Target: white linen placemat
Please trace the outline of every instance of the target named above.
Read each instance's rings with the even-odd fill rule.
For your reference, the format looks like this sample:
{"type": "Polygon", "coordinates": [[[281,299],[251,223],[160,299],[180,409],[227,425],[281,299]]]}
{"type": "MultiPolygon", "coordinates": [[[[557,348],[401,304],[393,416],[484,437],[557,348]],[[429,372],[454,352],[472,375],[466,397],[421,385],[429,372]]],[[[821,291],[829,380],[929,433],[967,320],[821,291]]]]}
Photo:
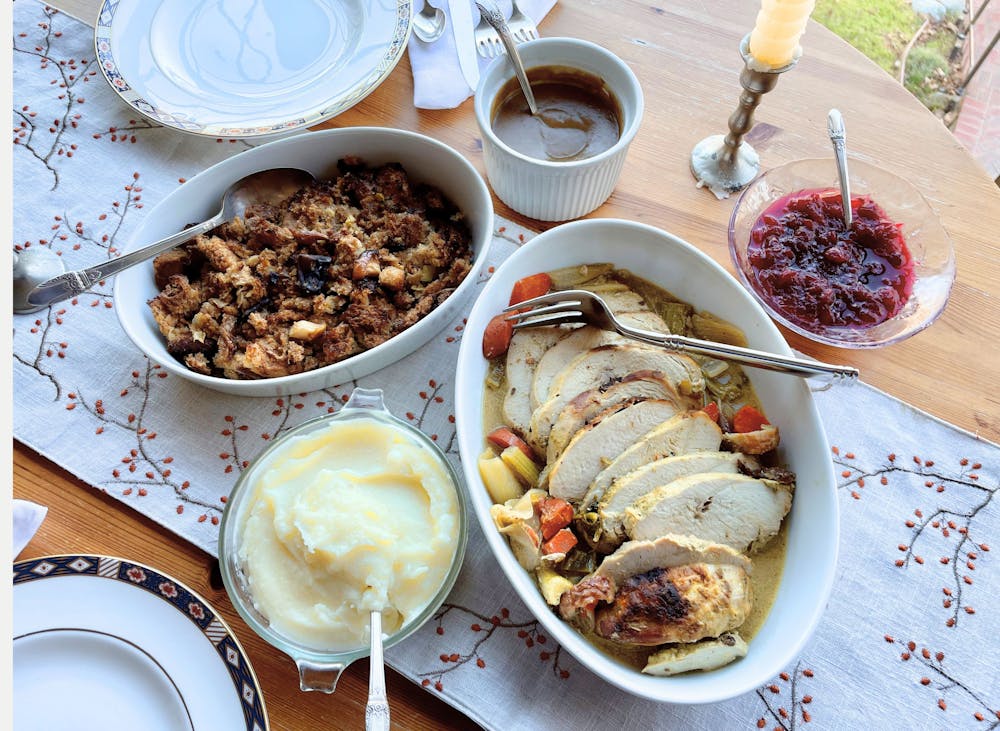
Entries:
{"type": "MultiPolygon", "coordinates": [[[[391,665],[490,729],[627,729],[831,728],[835,729],[996,728],[1000,722],[1000,678],[997,659],[1000,609],[1000,571],[996,557],[1000,520],[1000,450],[863,384],[816,395],[838,470],[842,528],[840,564],[834,592],[817,633],[794,664],[755,691],[725,703],[688,707],[651,703],[622,692],[592,674],[550,641],[510,588],[473,519],[468,550],[460,580],[436,619],[387,655],[391,665]]],[[[354,384],[284,399],[240,399],[204,390],[163,372],[132,346],[118,326],[110,282],[73,301],[13,320],[14,438],[213,554],[223,502],[241,470],[273,437],[308,418],[338,407],[354,385],[384,388],[389,407],[433,436],[457,463],[452,419],[454,366],[463,324],[458,318],[419,352],[354,384]]],[[[74,269],[117,254],[145,211],[196,172],[245,148],[248,143],[192,138],[132,117],[95,70],[91,29],[32,0],[14,0],[14,240],[16,247],[45,246],[60,252],[74,269]]],[[[489,261],[499,263],[532,233],[499,219],[489,261]]]]}

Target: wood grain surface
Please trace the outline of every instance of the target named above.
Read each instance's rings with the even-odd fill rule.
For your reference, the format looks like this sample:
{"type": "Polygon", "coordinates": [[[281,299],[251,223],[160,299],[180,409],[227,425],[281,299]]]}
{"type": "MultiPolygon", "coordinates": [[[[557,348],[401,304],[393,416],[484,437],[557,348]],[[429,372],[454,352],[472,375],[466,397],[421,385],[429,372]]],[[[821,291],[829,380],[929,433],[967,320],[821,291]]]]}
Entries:
{"type": "MultiPolygon", "coordinates": [[[[803,39],[804,57],[762,101],[751,137],[766,169],[797,158],[831,156],[825,123],[827,111],[836,105],[848,121],[850,153],[907,177],[923,190],[954,241],[959,272],[947,310],[932,327],[904,342],[877,350],[851,351],[816,345],[786,331],[790,345],[819,359],[856,365],[867,382],[993,442],[1000,442],[1000,210],[1000,191],[941,123],[885,72],[813,21],[803,39]]],[[[615,194],[591,216],[625,218],[657,226],[682,237],[732,271],[725,234],[735,199],[720,201],[696,187],[687,167],[690,150],[704,136],[723,132],[740,95],[738,41],[752,28],[757,3],[726,1],[561,0],[539,26],[542,36],[573,36],[597,42],[621,56],[637,74],[645,92],[646,112],[615,194]]],[[[50,514],[22,557],[81,552],[136,556],[201,592],[227,619],[246,648],[258,675],[273,729],[362,728],[367,687],[367,664],[358,662],[346,671],[334,696],[300,692],[293,662],[260,640],[237,616],[223,590],[211,580],[212,558],[110,498],[86,486],[25,447],[14,446],[14,495],[49,505],[50,514]]],[[[455,147],[485,174],[471,99],[452,111],[422,111],[412,106],[412,79],[407,56],[384,83],[362,103],[321,127],[389,126],[422,132],[455,147]]],[[[467,729],[476,725],[434,696],[390,671],[388,681],[394,729],[467,729]]],[[[97,14],[98,0],[58,0],[51,4],[91,23],[97,14]]],[[[495,200],[497,213],[539,231],[550,226],[522,218],[495,200]]]]}

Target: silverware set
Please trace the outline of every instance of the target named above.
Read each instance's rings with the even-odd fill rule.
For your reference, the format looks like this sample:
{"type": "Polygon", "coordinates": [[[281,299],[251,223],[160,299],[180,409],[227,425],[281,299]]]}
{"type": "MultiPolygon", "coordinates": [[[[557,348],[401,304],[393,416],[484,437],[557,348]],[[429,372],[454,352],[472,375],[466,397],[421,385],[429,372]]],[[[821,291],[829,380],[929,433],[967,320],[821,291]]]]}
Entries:
{"type": "MultiPolygon", "coordinates": [[[[481,13],[480,21],[474,30],[476,49],[479,55],[485,58],[494,58],[507,52],[498,32],[487,19],[485,13],[481,13]]],[[[538,38],[537,27],[534,21],[523,12],[518,6],[516,0],[512,0],[512,14],[506,21],[509,32],[515,42],[524,42],[538,38]]]]}
{"type": "MultiPolygon", "coordinates": [[[[446,18],[444,12],[424,0],[422,7],[413,17],[413,33],[423,42],[432,43],[442,36],[446,23],[446,18]]],[[[479,22],[474,31],[475,44],[477,52],[483,58],[493,58],[505,54],[506,50],[502,42],[499,34],[482,13],[479,22]]],[[[510,17],[505,19],[512,38],[519,43],[539,38],[536,23],[518,7],[516,0],[512,0],[511,5],[512,9],[510,17]]]]}

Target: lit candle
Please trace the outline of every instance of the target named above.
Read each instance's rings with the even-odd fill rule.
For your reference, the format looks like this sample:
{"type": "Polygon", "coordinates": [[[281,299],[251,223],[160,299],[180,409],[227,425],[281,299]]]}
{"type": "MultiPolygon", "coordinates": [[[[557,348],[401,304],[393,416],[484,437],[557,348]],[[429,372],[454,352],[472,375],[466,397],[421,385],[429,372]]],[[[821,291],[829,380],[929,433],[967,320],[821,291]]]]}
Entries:
{"type": "Polygon", "coordinates": [[[789,63],[800,55],[799,40],[805,29],[806,24],[815,4],[815,0],[762,0],[761,7],[756,20],[756,24],[750,36],[749,47],[750,53],[759,63],[773,67],[778,67],[789,63]]]}

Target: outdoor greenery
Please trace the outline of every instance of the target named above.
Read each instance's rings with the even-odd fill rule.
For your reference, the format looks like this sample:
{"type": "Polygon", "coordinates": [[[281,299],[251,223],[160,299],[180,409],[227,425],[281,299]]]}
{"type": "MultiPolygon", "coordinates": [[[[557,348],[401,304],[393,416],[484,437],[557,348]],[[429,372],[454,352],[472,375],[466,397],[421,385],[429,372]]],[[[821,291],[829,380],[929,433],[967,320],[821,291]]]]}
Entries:
{"type": "Polygon", "coordinates": [[[891,74],[896,74],[896,63],[905,46],[922,24],[923,18],[913,10],[908,0],[818,0],[812,17],[855,47],[891,74]]]}
{"type": "MultiPolygon", "coordinates": [[[[926,17],[914,11],[909,0],[817,0],[813,18],[854,46],[893,76],[898,78],[903,54],[908,44],[921,27],[926,17]]],[[[940,112],[949,107],[949,96],[945,88],[952,69],[949,58],[955,43],[955,17],[948,17],[943,22],[931,23],[909,51],[903,81],[905,87],[931,109],[940,112]]]]}

